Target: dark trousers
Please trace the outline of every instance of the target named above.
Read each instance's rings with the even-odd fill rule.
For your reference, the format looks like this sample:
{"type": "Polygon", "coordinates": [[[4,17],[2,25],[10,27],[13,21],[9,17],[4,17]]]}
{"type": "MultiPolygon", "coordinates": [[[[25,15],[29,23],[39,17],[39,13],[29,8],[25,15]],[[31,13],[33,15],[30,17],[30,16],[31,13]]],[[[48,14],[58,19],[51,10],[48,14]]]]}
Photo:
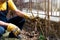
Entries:
{"type": "Polygon", "coordinates": [[[25,19],[21,17],[17,16],[15,17],[14,17],[8,20],[8,23],[12,23],[16,25],[22,30],[23,26],[25,22],[25,19]]]}

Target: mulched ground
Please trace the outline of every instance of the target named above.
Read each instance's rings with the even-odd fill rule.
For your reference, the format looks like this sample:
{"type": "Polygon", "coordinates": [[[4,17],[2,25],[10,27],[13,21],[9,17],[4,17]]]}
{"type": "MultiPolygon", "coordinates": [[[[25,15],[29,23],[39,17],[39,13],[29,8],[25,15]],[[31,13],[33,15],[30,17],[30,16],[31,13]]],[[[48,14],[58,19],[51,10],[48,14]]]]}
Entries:
{"type": "MultiPolygon", "coordinates": [[[[26,22],[24,26],[23,30],[22,30],[23,34],[21,34],[21,40],[39,40],[39,35],[41,31],[41,29],[40,29],[41,27],[40,27],[40,23],[43,23],[41,25],[43,29],[44,32],[44,35],[46,35],[45,30],[44,30],[45,27],[44,27],[45,25],[44,23],[45,23],[45,20],[42,19],[38,20],[38,23],[36,24],[36,20],[32,21],[32,20],[26,20],[26,22]],[[28,36],[27,34],[29,34],[28,36]],[[37,27],[35,28],[35,27],[37,27]],[[36,28],[38,28],[36,29],[36,28]]],[[[49,32],[48,30],[48,32],[49,34],[48,35],[49,35],[49,38],[52,33],[55,33],[52,31],[57,30],[55,32],[57,32],[56,34],[57,34],[57,36],[59,37],[60,34],[59,34],[58,30],[59,31],[59,29],[60,27],[59,27],[59,24],[57,22],[50,21],[51,23],[50,25],[52,25],[53,24],[54,25],[52,28],[54,27],[54,30],[53,30],[49,32]],[[58,26],[58,27],[57,26],[58,26]]],[[[17,38],[9,38],[7,37],[8,36],[9,32],[6,33],[3,35],[3,38],[1,40],[20,40],[20,39],[17,39],[17,38]],[[5,37],[5,38],[4,38],[5,37]]],[[[50,38],[50,40],[55,40],[56,37],[55,37],[55,35],[51,36],[53,39],[50,38]]],[[[48,22],[47,19],[46,22],[48,22]]],[[[48,37],[47,38],[48,39],[48,37]]],[[[36,19],[36,18],[35,18],[36,19]]],[[[39,18],[38,19],[39,19],[39,18]]]]}

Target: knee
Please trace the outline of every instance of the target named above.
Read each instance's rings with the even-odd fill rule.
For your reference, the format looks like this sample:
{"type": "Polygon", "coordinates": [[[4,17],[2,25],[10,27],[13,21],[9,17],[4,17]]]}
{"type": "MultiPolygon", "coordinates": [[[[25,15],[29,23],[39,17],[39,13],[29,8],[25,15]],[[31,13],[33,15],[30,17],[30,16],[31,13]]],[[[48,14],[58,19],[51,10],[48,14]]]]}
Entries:
{"type": "Polygon", "coordinates": [[[5,29],[4,28],[0,26],[0,35],[1,37],[3,33],[4,35],[5,29]]]}
{"type": "Polygon", "coordinates": [[[24,22],[25,22],[25,18],[21,17],[17,17],[19,21],[24,22]]]}
{"type": "Polygon", "coordinates": [[[25,24],[25,19],[24,18],[22,19],[25,24]]]}
{"type": "Polygon", "coordinates": [[[22,20],[19,21],[19,23],[25,23],[25,19],[23,17],[22,20]]]}

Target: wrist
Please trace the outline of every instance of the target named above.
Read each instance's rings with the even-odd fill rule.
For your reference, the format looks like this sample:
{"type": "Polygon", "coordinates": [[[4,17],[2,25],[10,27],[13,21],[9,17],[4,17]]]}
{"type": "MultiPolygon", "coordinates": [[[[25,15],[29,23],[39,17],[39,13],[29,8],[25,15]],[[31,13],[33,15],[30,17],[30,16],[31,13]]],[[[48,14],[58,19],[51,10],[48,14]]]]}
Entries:
{"type": "Polygon", "coordinates": [[[7,27],[9,24],[10,23],[4,23],[6,24],[2,24],[7,27]]]}
{"type": "Polygon", "coordinates": [[[1,21],[0,20],[0,25],[4,26],[8,26],[9,23],[8,23],[1,21]]]}

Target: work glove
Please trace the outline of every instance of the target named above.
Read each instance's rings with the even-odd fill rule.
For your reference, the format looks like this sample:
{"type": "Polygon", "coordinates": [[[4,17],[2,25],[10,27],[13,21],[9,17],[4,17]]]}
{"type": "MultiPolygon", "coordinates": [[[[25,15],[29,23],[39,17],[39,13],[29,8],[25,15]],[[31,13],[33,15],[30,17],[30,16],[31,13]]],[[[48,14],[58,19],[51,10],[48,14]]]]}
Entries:
{"type": "Polygon", "coordinates": [[[17,36],[20,34],[21,30],[15,25],[10,23],[7,27],[7,31],[12,32],[13,32],[14,35],[17,36]]]}
{"type": "Polygon", "coordinates": [[[24,17],[24,18],[32,20],[36,19],[34,18],[36,17],[31,15],[33,14],[27,14],[29,13],[26,14],[25,12],[24,17]]]}

